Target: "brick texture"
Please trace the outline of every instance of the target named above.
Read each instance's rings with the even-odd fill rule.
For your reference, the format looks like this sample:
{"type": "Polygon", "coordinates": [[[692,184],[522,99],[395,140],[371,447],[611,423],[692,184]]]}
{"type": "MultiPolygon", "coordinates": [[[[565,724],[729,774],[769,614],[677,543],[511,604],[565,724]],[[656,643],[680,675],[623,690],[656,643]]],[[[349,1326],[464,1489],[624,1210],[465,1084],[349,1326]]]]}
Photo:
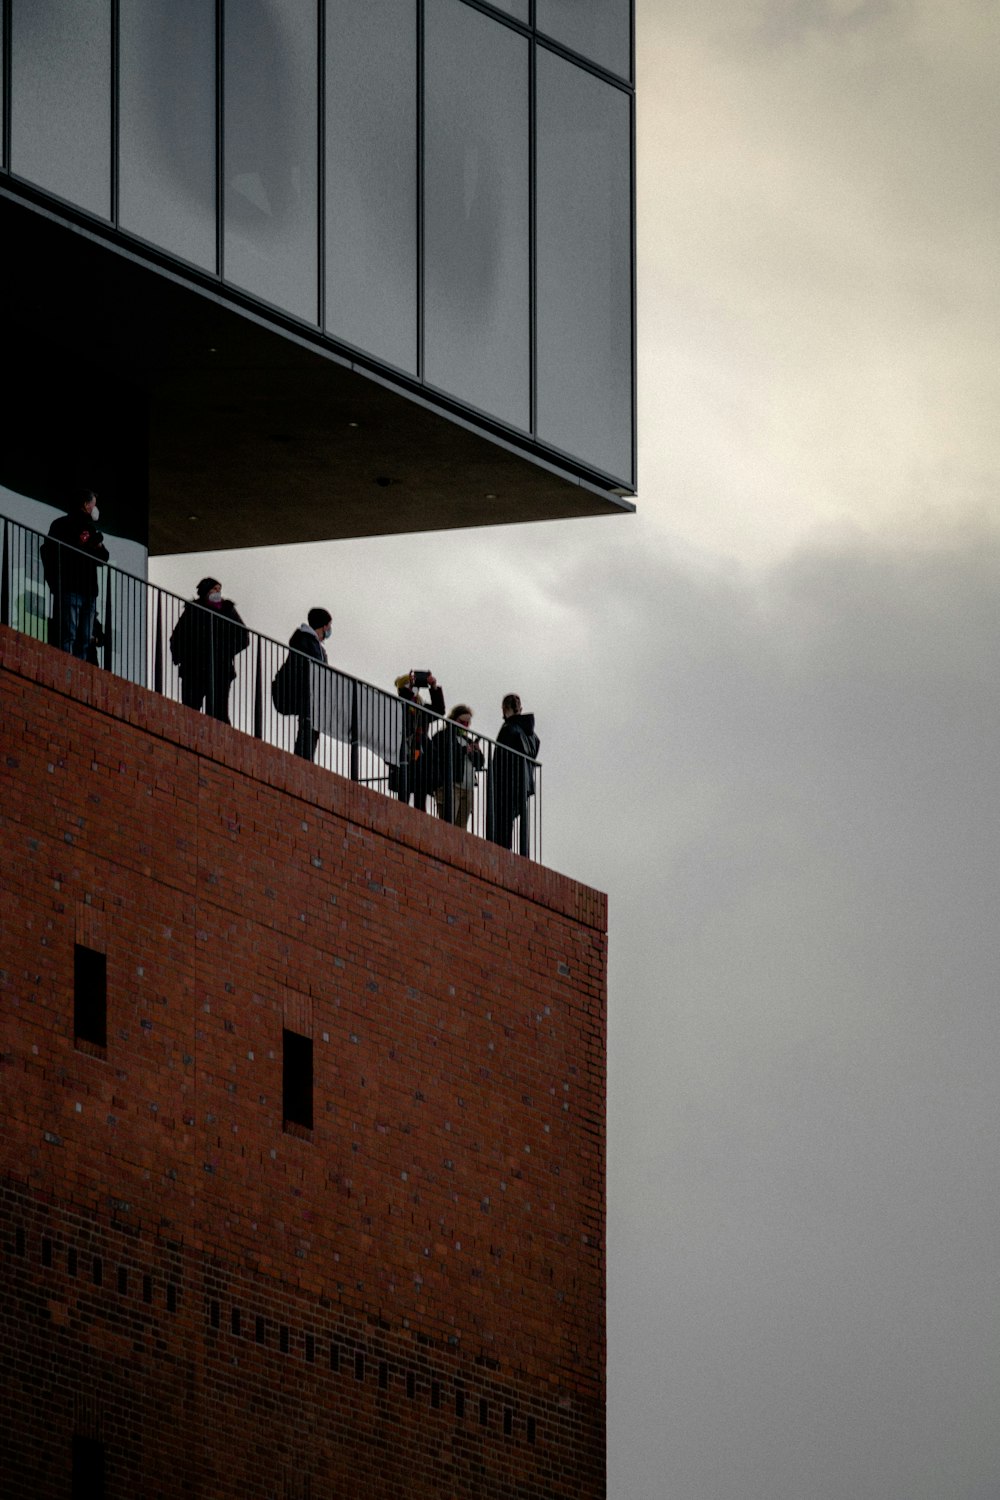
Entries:
{"type": "Polygon", "coordinates": [[[111,1497],[590,1497],[604,1494],[604,1134],[606,915],[604,896],[9,631],[0,630],[2,948],[0,952],[0,1177],[4,1411],[0,1459],[11,1496],[68,1495],[72,1434],[103,1441],[111,1497]],[[73,943],[107,953],[108,1033],[104,1056],[74,1044],[73,943]],[[314,1128],[282,1124],[282,1028],[313,1038],[314,1128]]]}

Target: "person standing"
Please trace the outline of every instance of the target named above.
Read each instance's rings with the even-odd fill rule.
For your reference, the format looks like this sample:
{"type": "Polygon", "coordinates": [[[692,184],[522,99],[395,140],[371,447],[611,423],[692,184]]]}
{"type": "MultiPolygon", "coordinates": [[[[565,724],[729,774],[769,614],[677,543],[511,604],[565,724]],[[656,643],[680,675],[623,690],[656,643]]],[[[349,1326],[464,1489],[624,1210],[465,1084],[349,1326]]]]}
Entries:
{"type": "Polygon", "coordinates": [[[186,604],[170,637],[171,656],[179,671],[183,704],[199,710],[205,705],[206,712],[221,722],[229,724],[229,700],[232,682],[235,678],[235,657],[249,645],[249,633],[232,600],[223,597],[221,583],[216,579],[207,576],[198,583],[196,598],[186,604]]]}
{"type": "Polygon", "coordinates": [[[514,821],[521,819],[520,853],[528,854],[528,801],[535,791],[534,763],[541,745],[535,730],[534,714],[523,712],[520,696],[510,693],[502,701],[503,723],[498,733],[489,775],[487,820],[488,838],[507,849],[513,848],[514,821]]]}
{"type": "Polygon", "coordinates": [[[80,659],[86,659],[95,627],[98,591],[98,568],[109,560],[109,554],[103,543],[103,535],[96,525],[99,515],[96,492],[85,490],[64,515],[53,522],[40,552],[44,576],[53,598],[50,642],[80,659]]]}
{"type": "Polygon", "coordinates": [[[444,693],[432,672],[412,670],[394,680],[398,696],[410,706],[405,712],[396,777],[396,793],[400,801],[408,802],[412,796],[414,806],[426,812],[426,800],[433,790],[429,759],[433,721],[430,714],[443,715],[445,711],[444,693]],[[423,686],[430,690],[430,704],[425,704],[420,690],[423,686]]]}
{"type": "Polygon", "coordinates": [[[473,715],[472,709],[463,703],[452,708],[444,725],[431,741],[431,762],[435,801],[439,817],[449,817],[447,789],[449,781],[452,789],[450,820],[455,826],[466,828],[472,808],[477,772],[484,767],[484,758],[477,741],[469,732],[473,715]]]}
{"type": "Polygon", "coordinates": [[[326,667],[328,659],[323,643],[332,636],[332,616],[325,608],[315,607],[309,610],[306,621],[298,627],[289,640],[290,653],[278,671],[272,684],[272,702],[279,713],[298,716],[298,729],[294,747],[294,754],[310,761],[314,760],[320,730],[314,726],[319,713],[319,680],[316,676],[316,662],[326,667]]]}

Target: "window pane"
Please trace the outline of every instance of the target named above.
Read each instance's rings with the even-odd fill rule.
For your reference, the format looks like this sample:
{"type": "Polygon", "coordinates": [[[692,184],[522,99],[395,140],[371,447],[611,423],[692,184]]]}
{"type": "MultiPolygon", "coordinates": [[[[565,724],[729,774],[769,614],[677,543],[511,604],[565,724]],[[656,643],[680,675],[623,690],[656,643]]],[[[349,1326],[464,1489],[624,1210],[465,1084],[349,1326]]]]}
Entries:
{"type": "Polygon", "coordinates": [[[538,31],[624,78],[631,77],[631,25],[630,0],[536,0],[536,24],[538,31]]]}
{"type": "Polygon", "coordinates": [[[628,483],[632,472],[631,226],[630,148],[630,100],[627,94],[540,47],[537,60],[537,437],[628,483]]]}
{"type": "Polygon", "coordinates": [[[416,0],[366,0],[328,10],[326,98],[326,330],[411,374],[416,372],[417,293],[416,0]]]}
{"type": "Polygon", "coordinates": [[[110,0],[14,0],[12,11],[12,79],[11,170],[43,188],[105,219],[110,218],[110,0]]]}
{"type": "Polygon", "coordinates": [[[425,13],[425,158],[424,287],[425,379],[515,426],[527,429],[530,415],[528,40],[457,0],[428,0],[425,13]]]}
{"type": "Polygon", "coordinates": [[[224,74],[225,125],[224,270],[225,279],[311,323],[317,321],[317,0],[241,0],[225,7],[224,74]]]}
{"type": "Polygon", "coordinates": [[[120,0],[120,159],[119,214],[122,227],[197,265],[214,271],[216,259],[215,190],[215,0],[172,0],[168,7],[159,0],[120,0]]]}

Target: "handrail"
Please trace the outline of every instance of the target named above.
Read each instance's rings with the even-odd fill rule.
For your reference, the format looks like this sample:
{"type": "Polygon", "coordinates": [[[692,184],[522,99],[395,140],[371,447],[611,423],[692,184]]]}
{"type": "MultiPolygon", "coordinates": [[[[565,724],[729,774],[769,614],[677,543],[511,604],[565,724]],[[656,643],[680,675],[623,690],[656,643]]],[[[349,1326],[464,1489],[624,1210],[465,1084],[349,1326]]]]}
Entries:
{"type": "Polygon", "coordinates": [[[0,623],[61,649],[73,648],[93,664],[213,716],[254,737],[310,759],[335,774],[421,807],[541,862],[542,763],[486,736],[466,736],[453,721],[259,633],[239,620],[182,597],[0,514],[3,535],[0,568],[0,623]]]}

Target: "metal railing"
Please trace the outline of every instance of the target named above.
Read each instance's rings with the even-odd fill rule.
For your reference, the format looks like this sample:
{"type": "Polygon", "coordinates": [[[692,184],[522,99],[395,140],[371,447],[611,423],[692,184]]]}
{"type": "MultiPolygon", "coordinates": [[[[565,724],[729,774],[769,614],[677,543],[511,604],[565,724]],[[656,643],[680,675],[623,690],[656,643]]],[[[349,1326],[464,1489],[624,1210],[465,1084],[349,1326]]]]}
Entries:
{"type": "Polygon", "coordinates": [[[513,748],[480,735],[467,735],[454,722],[256,632],[238,617],[180,597],[2,515],[3,534],[0,573],[0,623],[210,715],[283,750],[304,756],[334,773],[414,805],[541,862],[542,764],[513,748]]]}

